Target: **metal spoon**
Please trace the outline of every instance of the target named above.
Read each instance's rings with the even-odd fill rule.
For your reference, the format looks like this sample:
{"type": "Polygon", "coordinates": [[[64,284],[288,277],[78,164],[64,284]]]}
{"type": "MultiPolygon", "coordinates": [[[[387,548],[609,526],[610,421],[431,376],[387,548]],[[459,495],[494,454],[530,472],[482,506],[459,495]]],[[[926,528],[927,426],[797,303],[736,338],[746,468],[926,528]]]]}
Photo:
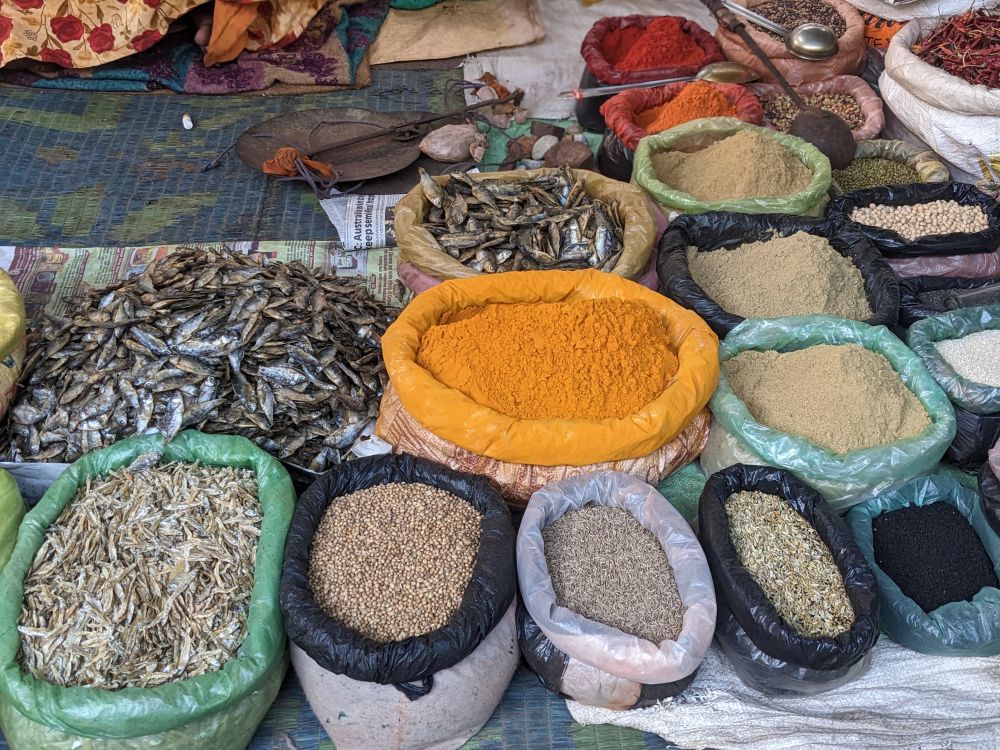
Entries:
{"type": "Polygon", "coordinates": [[[582,89],[573,89],[559,93],[559,99],[582,99],[609,95],[626,90],[644,88],[650,88],[673,83],[697,80],[703,80],[718,83],[746,83],[759,79],[759,74],[750,68],[736,62],[719,62],[708,64],[695,75],[689,76],[618,85],[613,85],[582,89]]]}
{"type": "Polygon", "coordinates": [[[790,31],[759,14],[730,0],[722,0],[722,5],[735,14],[743,17],[760,27],[777,34],[783,38],[786,49],[798,58],[809,60],[822,60],[830,58],[838,52],[839,48],[837,37],[829,27],[818,23],[805,23],[797,26],[790,31]]]}

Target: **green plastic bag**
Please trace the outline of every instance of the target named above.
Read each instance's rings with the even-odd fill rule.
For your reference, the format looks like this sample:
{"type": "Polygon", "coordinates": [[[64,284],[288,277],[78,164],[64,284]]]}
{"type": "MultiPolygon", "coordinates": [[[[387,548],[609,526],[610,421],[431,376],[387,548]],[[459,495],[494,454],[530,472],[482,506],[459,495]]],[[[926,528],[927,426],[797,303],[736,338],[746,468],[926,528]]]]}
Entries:
{"type": "Polygon", "coordinates": [[[986,415],[1000,413],[1000,388],[973,382],[958,374],[938,351],[935,344],[943,340],[961,338],[970,334],[986,330],[1000,330],[1000,304],[956,310],[928,317],[912,325],[907,336],[907,344],[921,359],[939,385],[945,390],[952,402],[977,415],[986,415]]]}
{"type": "Polygon", "coordinates": [[[390,7],[394,9],[407,10],[418,10],[430,7],[441,1],[439,0],[392,0],[390,7]]]}
{"type": "Polygon", "coordinates": [[[970,601],[952,602],[927,613],[901,591],[897,584],[877,565],[874,558],[872,520],[883,513],[909,506],[926,506],[938,501],[950,503],[971,523],[989,555],[996,573],[1000,576],[1000,538],[993,532],[982,509],[979,495],[947,476],[935,475],[915,479],[893,491],[881,494],[852,509],[846,519],[878,582],[880,603],[879,620],[881,629],[894,641],[912,650],[928,654],[955,656],[994,656],[1000,653],[1000,590],[990,587],[982,588],[970,601]]]}
{"type": "Polygon", "coordinates": [[[8,472],[0,470],[0,571],[5,566],[13,550],[19,526],[25,514],[24,504],[15,480],[8,472]]]}
{"type": "Polygon", "coordinates": [[[766,128],[748,124],[735,117],[698,119],[641,139],[637,147],[633,165],[632,180],[662,205],[670,209],[690,213],[702,213],[710,211],[724,211],[754,214],[778,213],[812,216],[822,216],[829,198],[828,191],[831,185],[831,168],[829,160],[816,148],[802,139],[766,128]],[[812,173],[812,179],[804,191],[779,197],[762,197],[706,202],[668,186],[657,178],[652,161],[652,154],[666,150],[697,151],[748,128],[774,140],[792,151],[812,173]]]}
{"type": "Polygon", "coordinates": [[[79,459],[60,476],[22,522],[11,559],[0,576],[0,725],[11,750],[146,750],[243,750],[276,696],[287,665],[286,644],[278,598],[285,539],[296,499],[289,475],[279,462],[244,438],[185,431],[168,444],[160,434],[133,437],[79,459]],[[163,451],[162,462],[179,461],[254,469],[263,514],[245,639],[237,653],[219,671],[152,688],[130,688],[114,691],[85,687],[63,688],[22,673],[16,660],[20,642],[17,623],[23,599],[23,582],[47,529],[90,477],[104,475],[151,451],[163,451]]]}
{"type": "Polygon", "coordinates": [[[840,511],[916,476],[934,470],[956,433],[955,413],[947,397],[915,354],[883,326],[872,327],[860,322],[816,315],[762,320],[751,318],[733,329],[720,345],[720,361],[724,362],[746,350],[795,351],[819,344],[858,344],[885,357],[926,409],[931,423],[921,435],[884,446],[835,454],[801,437],[782,432],[760,424],[753,418],[744,402],[735,395],[723,373],[709,405],[714,417],[708,443],[701,457],[703,469],[709,475],[734,463],[761,464],[786,469],[820,492],[835,509],[840,511]]]}

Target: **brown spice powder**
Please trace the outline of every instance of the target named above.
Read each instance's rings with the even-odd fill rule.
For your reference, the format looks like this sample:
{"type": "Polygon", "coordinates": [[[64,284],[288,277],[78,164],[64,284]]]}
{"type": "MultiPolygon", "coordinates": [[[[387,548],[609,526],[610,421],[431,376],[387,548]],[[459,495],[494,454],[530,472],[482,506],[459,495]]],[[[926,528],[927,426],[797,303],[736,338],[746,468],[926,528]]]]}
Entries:
{"type": "Polygon", "coordinates": [[[902,381],[886,358],[859,345],[818,345],[786,353],[745,351],[723,363],[722,369],[734,392],[746,405],[755,420],[776,430],[800,436],[834,453],[841,454],[854,450],[870,448],[917,436],[931,424],[922,404],[902,381]]]}
{"type": "Polygon", "coordinates": [[[662,393],[679,367],[664,323],[652,309],[640,302],[617,299],[600,299],[571,302],[519,304],[492,304],[454,316],[449,322],[431,327],[422,337],[417,362],[440,382],[505,415],[521,419],[574,418],[592,419],[623,418],[643,408],[662,393]]]}
{"type": "Polygon", "coordinates": [[[700,251],[692,246],[688,250],[688,262],[692,278],[716,303],[729,313],[749,318],[770,318],[794,315],[825,314],[856,320],[871,318],[872,312],[865,294],[864,281],[857,267],[833,248],[827,239],[799,231],[787,237],[777,237],[761,242],[747,243],[731,249],[720,248],[712,251],[700,251]]]}
{"type": "Polygon", "coordinates": [[[651,161],[658,179],[673,189],[686,193],[700,201],[720,201],[756,197],[779,197],[803,191],[813,179],[810,170],[788,149],[773,139],[750,130],[742,130],[697,152],[663,151],[652,154],[651,161]]]}

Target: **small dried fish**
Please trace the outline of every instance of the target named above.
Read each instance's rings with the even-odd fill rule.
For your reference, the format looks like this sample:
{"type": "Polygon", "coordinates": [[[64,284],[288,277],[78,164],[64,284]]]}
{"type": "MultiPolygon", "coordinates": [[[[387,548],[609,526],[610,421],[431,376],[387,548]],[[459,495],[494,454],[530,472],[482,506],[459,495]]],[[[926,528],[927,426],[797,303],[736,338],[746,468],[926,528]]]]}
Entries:
{"type": "Polygon", "coordinates": [[[85,452],[109,445],[120,438],[157,429],[170,438],[184,427],[245,436],[290,461],[322,470],[347,458],[348,448],[338,436],[359,432],[375,415],[387,379],[380,351],[380,339],[396,311],[372,298],[361,280],[320,274],[299,263],[279,264],[257,256],[183,249],[149,265],[141,275],[112,287],[92,291],[74,300],[72,318],[47,317],[31,329],[24,385],[10,414],[7,459],[73,461],[85,452]]]}
{"type": "MultiPolygon", "coordinates": [[[[19,660],[23,668],[39,679],[64,687],[85,686],[114,690],[129,687],[147,688],[215,671],[236,653],[245,636],[261,522],[261,511],[252,470],[174,463],[135,470],[131,467],[88,482],[49,528],[27,575],[18,629],[21,637],[19,660]]],[[[152,464],[156,454],[138,457],[133,468],[152,464]]]]}
{"type": "Polygon", "coordinates": [[[433,236],[444,251],[464,265],[486,274],[516,270],[597,268],[608,272],[617,265],[624,243],[624,223],[618,203],[609,204],[586,195],[583,183],[567,168],[521,181],[494,179],[476,179],[463,172],[451,173],[449,181],[440,185],[421,167],[420,182],[422,192],[431,205],[423,225],[433,236]]]}

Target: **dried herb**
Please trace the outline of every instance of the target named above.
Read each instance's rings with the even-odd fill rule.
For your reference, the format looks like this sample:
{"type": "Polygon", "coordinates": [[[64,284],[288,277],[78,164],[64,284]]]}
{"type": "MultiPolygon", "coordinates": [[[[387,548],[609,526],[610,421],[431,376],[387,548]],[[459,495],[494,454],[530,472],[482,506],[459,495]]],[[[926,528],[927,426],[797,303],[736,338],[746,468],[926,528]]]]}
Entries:
{"type": "Polygon", "coordinates": [[[913,45],[912,51],[922,60],[972,84],[984,85],[989,88],[1000,88],[1000,14],[984,9],[956,14],[931,32],[925,39],[913,45]]]}
{"type": "Polygon", "coordinates": [[[738,492],[726,500],[726,511],[730,526],[730,536],[741,563],[762,588],[768,599],[782,617],[802,635],[807,637],[834,636],[851,628],[855,615],[842,578],[830,551],[816,530],[781,497],[760,492],[738,492]]]}

